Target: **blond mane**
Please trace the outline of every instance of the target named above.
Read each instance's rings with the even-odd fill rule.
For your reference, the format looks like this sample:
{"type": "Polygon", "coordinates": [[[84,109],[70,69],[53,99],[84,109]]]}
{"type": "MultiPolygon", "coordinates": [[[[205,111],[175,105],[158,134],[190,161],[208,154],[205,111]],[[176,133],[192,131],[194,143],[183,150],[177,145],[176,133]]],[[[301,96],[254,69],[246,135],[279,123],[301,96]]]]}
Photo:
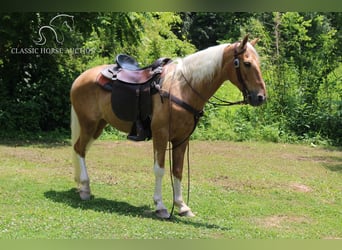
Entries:
{"type": "Polygon", "coordinates": [[[187,56],[182,59],[176,59],[174,63],[177,63],[176,74],[177,78],[184,76],[187,80],[192,82],[192,84],[199,84],[205,82],[210,83],[221,68],[223,56],[224,48],[230,44],[222,44],[220,45],[214,46],[197,52],[193,54],[187,56]]]}

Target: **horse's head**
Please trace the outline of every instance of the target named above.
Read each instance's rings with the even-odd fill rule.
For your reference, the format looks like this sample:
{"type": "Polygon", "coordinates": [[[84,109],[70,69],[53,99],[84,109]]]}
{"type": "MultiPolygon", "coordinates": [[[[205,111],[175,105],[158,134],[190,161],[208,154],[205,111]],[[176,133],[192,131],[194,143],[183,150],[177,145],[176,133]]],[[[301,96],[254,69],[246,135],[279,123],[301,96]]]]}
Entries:
{"type": "Polygon", "coordinates": [[[225,66],[228,72],[228,79],[235,85],[240,89],[244,96],[245,101],[249,104],[253,106],[258,106],[264,103],[266,99],[266,87],[261,73],[259,57],[254,47],[258,40],[259,39],[255,39],[248,43],[248,36],[247,34],[241,42],[237,42],[229,46],[225,51],[225,57],[224,55],[225,62],[225,66]]]}

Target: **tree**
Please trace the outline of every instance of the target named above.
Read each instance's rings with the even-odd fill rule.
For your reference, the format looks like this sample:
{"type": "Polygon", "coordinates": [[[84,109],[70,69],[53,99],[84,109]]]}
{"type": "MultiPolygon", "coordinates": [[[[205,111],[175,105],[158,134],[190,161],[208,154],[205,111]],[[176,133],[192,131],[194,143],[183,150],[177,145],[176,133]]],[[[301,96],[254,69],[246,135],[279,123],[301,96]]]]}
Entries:
{"type": "Polygon", "coordinates": [[[253,15],[252,13],[238,12],[239,13],[223,12],[185,12],[180,14],[183,21],[182,30],[181,34],[186,36],[190,41],[191,43],[195,45],[198,50],[201,50],[205,48],[219,44],[219,40],[226,40],[230,42],[234,42],[240,39],[243,34],[240,33],[240,27],[248,23],[248,19],[253,15]]]}
{"type": "Polygon", "coordinates": [[[42,130],[47,131],[59,128],[69,128],[69,90],[74,78],[87,67],[88,61],[99,56],[113,56],[115,49],[124,47],[134,46],[139,43],[140,33],[140,16],[133,13],[71,13],[76,23],[65,24],[67,20],[54,26],[54,31],[47,29],[42,31],[38,28],[49,25],[59,13],[3,13],[0,18],[0,86],[3,91],[0,107],[0,129],[5,130],[38,131],[42,130]],[[101,40],[100,47],[95,48],[95,52],[90,54],[74,53],[73,49],[80,49],[92,39],[94,32],[98,34],[97,39],[101,40]],[[45,42],[41,45],[34,44],[40,34],[39,32],[44,32],[45,42]],[[58,35],[63,34],[63,44],[59,43],[55,38],[53,31],[58,35]]]}

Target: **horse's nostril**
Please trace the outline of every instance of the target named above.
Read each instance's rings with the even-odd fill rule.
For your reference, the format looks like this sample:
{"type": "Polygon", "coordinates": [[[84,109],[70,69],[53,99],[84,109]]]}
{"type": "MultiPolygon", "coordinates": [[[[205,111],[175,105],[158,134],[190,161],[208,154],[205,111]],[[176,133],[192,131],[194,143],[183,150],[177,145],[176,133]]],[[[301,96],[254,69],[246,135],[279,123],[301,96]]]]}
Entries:
{"type": "Polygon", "coordinates": [[[257,97],[259,102],[263,102],[265,100],[265,96],[263,95],[258,95],[258,97],[257,97]]]}

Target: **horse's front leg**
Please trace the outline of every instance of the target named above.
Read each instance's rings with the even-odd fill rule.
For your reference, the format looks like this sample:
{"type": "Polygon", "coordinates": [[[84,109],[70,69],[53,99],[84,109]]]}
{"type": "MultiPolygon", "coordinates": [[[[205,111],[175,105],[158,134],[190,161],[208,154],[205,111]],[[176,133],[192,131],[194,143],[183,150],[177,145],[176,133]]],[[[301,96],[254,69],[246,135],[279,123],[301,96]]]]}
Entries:
{"type": "Polygon", "coordinates": [[[178,207],[179,211],[179,215],[189,217],[193,217],[195,216],[192,212],[190,208],[187,206],[183,200],[181,184],[182,178],[183,167],[185,150],[186,150],[188,144],[188,140],[179,145],[179,146],[176,145],[172,153],[173,164],[172,169],[174,180],[174,202],[177,207],[178,207]]]}
{"type": "Polygon", "coordinates": [[[160,149],[155,148],[154,151],[154,167],[155,183],[155,187],[153,199],[156,206],[156,215],[161,218],[165,219],[170,217],[170,215],[162,200],[162,180],[165,173],[164,163],[165,161],[165,149],[160,149]]]}

